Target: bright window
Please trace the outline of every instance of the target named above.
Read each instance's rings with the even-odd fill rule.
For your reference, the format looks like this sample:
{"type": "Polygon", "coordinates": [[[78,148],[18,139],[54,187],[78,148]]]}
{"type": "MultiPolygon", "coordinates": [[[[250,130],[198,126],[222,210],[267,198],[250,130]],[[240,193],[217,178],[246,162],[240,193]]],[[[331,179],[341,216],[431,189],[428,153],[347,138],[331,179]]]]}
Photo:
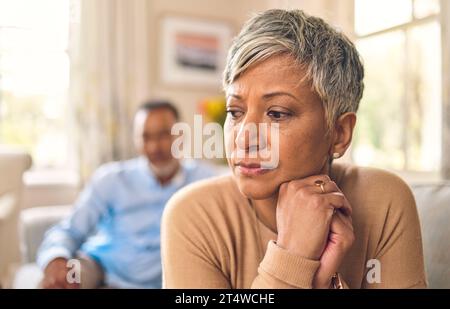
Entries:
{"type": "Polygon", "coordinates": [[[69,18],[70,0],[0,0],[0,144],[14,144],[24,146],[32,155],[36,168],[64,168],[68,161],[69,145],[67,126],[67,105],[70,65],[67,51],[69,32],[69,18]]]}
{"type": "Polygon", "coordinates": [[[360,165],[376,166],[401,171],[435,172],[439,170],[441,157],[441,109],[442,105],[441,92],[442,83],[441,60],[441,45],[438,0],[377,0],[355,0],[355,31],[357,35],[357,47],[365,63],[365,90],[358,114],[358,120],[352,152],[353,161],[360,165]]]}

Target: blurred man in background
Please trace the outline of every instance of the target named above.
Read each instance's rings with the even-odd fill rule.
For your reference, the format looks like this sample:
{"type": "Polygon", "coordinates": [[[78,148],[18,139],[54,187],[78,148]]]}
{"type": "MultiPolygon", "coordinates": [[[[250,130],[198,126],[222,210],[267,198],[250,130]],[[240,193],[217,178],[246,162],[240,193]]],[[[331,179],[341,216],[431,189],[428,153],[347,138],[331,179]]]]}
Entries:
{"type": "Polygon", "coordinates": [[[38,253],[37,262],[44,272],[44,277],[40,284],[44,288],[93,288],[104,286],[123,288],[161,288],[160,233],[160,221],[164,206],[170,197],[182,187],[190,183],[213,175],[212,167],[193,161],[179,161],[172,156],[171,146],[175,137],[171,135],[171,128],[179,119],[178,111],[171,103],[162,101],[143,104],[137,111],[134,121],[134,131],[135,145],[141,156],[131,160],[106,164],[98,169],[80,196],[70,216],[48,231],[38,253]],[[76,257],[81,267],[80,282],[72,282],[66,278],[69,270],[67,261],[76,257]]]}

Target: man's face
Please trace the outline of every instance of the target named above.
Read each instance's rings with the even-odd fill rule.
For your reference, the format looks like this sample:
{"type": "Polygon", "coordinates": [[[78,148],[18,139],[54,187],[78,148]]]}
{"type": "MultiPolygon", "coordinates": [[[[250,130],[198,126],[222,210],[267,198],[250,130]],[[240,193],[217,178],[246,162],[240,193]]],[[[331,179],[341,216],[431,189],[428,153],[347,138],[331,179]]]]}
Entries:
{"type": "Polygon", "coordinates": [[[134,138],[137,151],[142,155],[146,156],[154,168],[158,169],[162,169],[173,164],[176,159],[171,155],[171,146],[174,138],[171,134],[171,128],[176,122],[175,114],[167,108],[160,108],[149,112],[144,110],[138,112],[135,117],[134,124],[134,138]]]}

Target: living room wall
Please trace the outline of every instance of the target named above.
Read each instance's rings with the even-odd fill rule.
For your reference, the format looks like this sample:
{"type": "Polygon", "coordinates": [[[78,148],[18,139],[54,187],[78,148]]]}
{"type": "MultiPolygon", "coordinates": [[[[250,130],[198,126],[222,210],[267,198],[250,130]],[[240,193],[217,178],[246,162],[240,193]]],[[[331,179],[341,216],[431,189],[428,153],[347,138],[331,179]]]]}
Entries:
{"type": "Polygon", "coordinates": [[[148,28],[156,30],[151,32],[151,36],[149,39],[150,49],[149,67],[151,85],[149,85],[151,96],[161,98],[167,98],[171,100],[179,106],[183,119],[190,123],[196,110],[197,103],[202,99],[209,96],[215,96],[221,93],[221,88],[176,86],[166,85],[159,79],[159,63],[162,57],[159,53],[160,27],[161,18],[166,14],[173,14],[179,16],[184,16],[198,18],[204,18],[208,20],[216,20],[224,21],[230,25],[234,35],[236,34],[240,26],[248,17],[250,12],[262,10],[265,6],[265,1],[252,0],[246,1],[210,1],[206,0],[174,1],[155,0],[148,2],[148,10],[150,17],[148,21],[148,28]]]}
{"type": "Polygon", "coordinates": [[[159,63],[162,57],[159,55],[160,23],[163,14],[173,14],[181,16],[204,18],[211,20],[215,19],[227,22],[231,25],[234,36],[242,25],[253,13],[271,8],[300,8],[311,14],[318,15],[328,20],[333,24],[337,25],[347,32],[351,30],[351,13],[346,9],[352,2],[348,0],[340,1],[338,6],[337,1],[321,0],[312,1],[306,0],[287,1],[283,0],[210,1],[206,0],[171,1],[157,0],[148,1],[148,10],[149,14],[148,25],[149,29],[155,29],[149,38],[150,52],[149,56],[150,88],[149,92],[152,97],[172,99],[179,107],[184,121],[191,123],[199,101],[205,97],[219,95],[222,89],[202,88],[177,87],[165,85],[159,78],[159,63]]]}

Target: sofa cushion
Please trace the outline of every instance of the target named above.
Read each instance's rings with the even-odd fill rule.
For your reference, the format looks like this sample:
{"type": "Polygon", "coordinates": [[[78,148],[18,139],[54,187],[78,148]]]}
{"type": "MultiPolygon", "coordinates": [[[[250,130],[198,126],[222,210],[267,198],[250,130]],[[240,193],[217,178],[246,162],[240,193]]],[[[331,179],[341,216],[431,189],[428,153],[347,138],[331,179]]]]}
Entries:
{"type": "Polygon", "coordinates": [[[26,209],[21,212],[20,219],[21,250],[23,262],[28,263],[35,262],[37,250],[42,242],[46,231],[52,226],[60,221],[69,214],[72,206],[70,205],[63,205],[59,206],[52,206],[38,207],[26,209]]]}
{"type": "Polygon", "coordinates": [[[413,185],[412,189],[416,200],[421,226],[424,250],[425,264],[427,274],[428,282],[430,288],[450,288],[450,183],[441,183],[439,184],[431,184],[413,185]]]}

